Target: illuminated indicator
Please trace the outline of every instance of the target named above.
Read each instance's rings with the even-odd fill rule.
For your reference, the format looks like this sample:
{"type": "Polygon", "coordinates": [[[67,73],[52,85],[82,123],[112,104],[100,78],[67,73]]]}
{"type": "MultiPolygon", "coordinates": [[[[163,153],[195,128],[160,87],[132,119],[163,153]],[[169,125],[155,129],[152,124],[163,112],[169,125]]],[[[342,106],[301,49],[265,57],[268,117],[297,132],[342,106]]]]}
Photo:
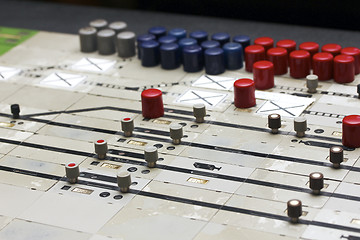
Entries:
{"type": "Polygon", "coordinates": [[[335,131],[331,134],[334,136],[337,136],[342,137],[342,132],[335,131]]]}
{"type": "Polygon", "coordinates": [[[102,140],[98,140],[97,143],[104,143],[106,141],[102,140]]]}
{"type": "Polygon", "coordinates": [[[337,152],[341,152],[342,150],[342,148],[338,147],[333,147],[333,149],[332,147],[333,151],[337,152]]]}
{"type": "Polygon", "coordinates": [[[351,223],[360,225],[360,219],[352,219],[351,223]]]}
{"type": "Polygon", "coordinates": [[[190,177],[191,178],[187,179],[188,182],[200,184],[205,184],[209,182],[209,180],[202,179],[190,177]]]}
{"type": "Polygon", "coordinates": [[[126,121],[130,121],[132,119],[130,118],[125,118],[122,120],[126,121]]]}
{"type": "Polygon", "coordinates": [[[12,127],[16,125],[12,123],[0,122],[0,127],[12,127]]]}
{"type": "Polygon", "coordinates": [[[84,194],[90,195],[93,191],[93,190],[82,188],[77,187],[73,189],[72,192],[74,192],[84,194]]]}
{"type": "Polygon", "coordinates": [[[110,164],[108,163],[103,163],[101,166],[101,167],[106,168],[113,169],[117,169],[121,168],[121,165],[110,164]]]}
{"type": "Polygon", "coordinates": [[[74,163],[70,163],[69,162],[68,167],[73,167],[77,165],[74,163]]]}
{"type": "Polygon", "coordinates": [[[140,146],[144,146],[148,143],[145,142],[133,140],[131,140],[127,143],[130,144],[140,146]]]}
{"type": "Polygon", "coordinates": [[[165,120],[156,119],[152,122],[159,124],[162,124],[167,125],[171,124],[171,121],[165,120]]]}
{"type": "Polygon", "coordinates": [[[234,110],[238,112],[244,112],[251,113],[252,111],[252,109],[248,108],[250,109],[242,108],[244,109],[240,108],[236,108],[235,106],[234,110]]]}

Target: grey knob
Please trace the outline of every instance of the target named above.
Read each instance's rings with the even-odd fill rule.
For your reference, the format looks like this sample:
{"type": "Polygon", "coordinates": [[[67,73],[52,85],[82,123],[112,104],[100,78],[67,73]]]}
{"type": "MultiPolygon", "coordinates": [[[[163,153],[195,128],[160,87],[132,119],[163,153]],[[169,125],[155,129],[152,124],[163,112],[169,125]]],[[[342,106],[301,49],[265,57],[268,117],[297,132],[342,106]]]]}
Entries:
{"type": "Polygon", "coordinates": [[[198,123],[202,123],[204,122],[204,118],[206,115],[206,109],[205,104],[199,103],[193,105],[193,114],[196,119],[195,121],[198,123]]]}
{"type": "Polygon", "coordinates": [[[309,175],[309,180],[310,190],[311,188],[314,194],[319,194],[321,189],[324,187],[324,177],[322,173],[318,172],[314,172],[309,175]]]}
{"type": "Polygon", "coordinates": [[[274,134],[277,134],[278,132],[278,130],[281,126],[281,116],[278,114],[269,114],[268,117],[268,127],[272,130],[270,131],[274,134]]]}
{"type": "Polygon", "coordinates": [[[127,24],[125,22],[121,21],[118,21],[110,23],[108,27],[116,32],[116,34],[117,34],[126,30],[127,26],[127,24]]]}
{"type": "Polygon", "coordinates": [[[97,39],[96,35],[97,31],[94,27],[84,27],[86,28],[81,28],[79,31],[80,44],[80,48],[81,52],[87,53],[96,51],[97,49],[97,39]]]}
{"type": "Polygon", "coordinates": [[[315,93],[317,92],[316,88],[318,87],[318,76],[316,75],[308,75],[306,78],[306,85],[308,89],[308,92],[311,93],[315,93]]]}
{"type": "Polygon", "coordinates": [[[339,168],[341,163],[343,162],[344,158],[343,152],[343,148],[339,146],[332,146],[330,149],[330,154],[329,159],[330,157],[330,162],[333,163],[333,167],[335,168],[339,168]]]}
{"type": "Polygon", "coordinates": [[[97,32],[97,39],[98,53],[101,55],[110,55],[114,53],[115,53],[115,31],[114,31],[110,29],[105,29],[97,32]]]}
{"type": "Polygon", "coordinates": [[[69,183],[73,184],[77,182],[80,174],[79,169],[79,165],[73,162],[66,164],[65,168],[66,174],[67,179],[69,183]]]}
{"type": "Polygon", "coordinates": [[[108,149],[107,142],[105,140],[101,139],[102,140],[97,140],[94,144],[95,149],[95,153],[98,155],[98,159],[100,159],[101,160],[106,158],[106,156],[108,149]]]}
{"type": "Polygon", "coordinates": [[[145,147],[144,154],[145,161],[147,162],[147,166],[150,168],[152,168],[156,166],[156,163],[158,159],[158,149],[156,147],[152,146],[147,146],[149,147],[145,147]]]}
{"type": "Polygon", "coordinates": [[[108,23],[106,20],[102,19],[98,19],[94,20],[89,23],[90,27],[94,27],[95,28],[99,31],[105,29],[107,27],[108,23]]]}
{"type": "Polygon", "coordinates": [[[131,181],[131,176],[129,172],[119,172],[117,175],[117,183],[120,189],[120,191],[124,193],[129,192],[130,186],[132,182],[131,181]]]}
{"type": "Polygon", "coordinates": [[[297,223],[299,219],[299,218],[302,214],[302,203],[301,201],[296,199],[292,199],[287,202],[287,214],[290,218],[290,221],[294,223],[297,223]]]}
{"type": "Polygon", "coordinates": [[[134,128],[134,122],[133,118],[126,117],[121,120],[121,127],[125,137],[129,137],[132,136],[134,128]]]}
{"type": "Polygon", "coordinates": [[[305,136],[305,132],[307,129],[307,121],[305,117],[296,117],[294,120],[294,129],[296,132],[296,136],[299,137],[303,137],[305,136]]]}
{"type": "Polygon", "coordinates": [[[127,31],[119,33],[116,37],[116,41],[118,56],[123,58],[127,58],[135,56],[136,51],[135,50],[135,33],[127,31]]]}
{"type": "Polygon", "coordinates": [[[175,123],[170,125],[170,136],[173,142],[173,144],[177,145],[181,143],[181,139],[183,136],[183,126],[175,123]]]}

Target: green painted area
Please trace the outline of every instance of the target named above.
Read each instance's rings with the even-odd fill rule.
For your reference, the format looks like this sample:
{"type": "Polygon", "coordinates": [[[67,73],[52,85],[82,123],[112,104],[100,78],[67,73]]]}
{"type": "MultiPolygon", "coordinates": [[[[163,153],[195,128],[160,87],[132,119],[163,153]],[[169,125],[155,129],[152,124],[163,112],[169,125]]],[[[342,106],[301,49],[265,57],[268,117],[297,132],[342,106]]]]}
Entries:
{"type": "Polygon", "coordinates": [[[31,37],[35,35],[38,31],[25,29],[12,28],[2,27],[0,25],[0,56],[2,55],[14,47],[20,44],[31,37]]]}

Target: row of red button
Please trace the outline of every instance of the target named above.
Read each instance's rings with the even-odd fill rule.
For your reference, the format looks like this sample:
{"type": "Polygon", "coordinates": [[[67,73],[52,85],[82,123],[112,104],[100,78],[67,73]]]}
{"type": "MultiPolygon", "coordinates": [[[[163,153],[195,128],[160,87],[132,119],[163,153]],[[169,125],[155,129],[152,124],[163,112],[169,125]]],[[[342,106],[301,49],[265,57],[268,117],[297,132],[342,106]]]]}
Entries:
{"type": "MultiPolygon", "coordinates": [[[[248,46],[245,50],[245,63],[246,71],[252,72],[254,67],[254,63],[266,59],[273,63],[273,70],[275,75],[282,75],[287,73],[289,64],[290,68],[290,76],[294,78],[303,78],[310,74],[311,66],[313,69],[313,73],[319,77],[319,80],[329,80],[333,78],[337,83],[345,83],[352,82],[356,74],[360,73],[360,49],[353,47],[349,47],[341,49],[341,46],[336,44],[330,44],[324,45],[321,50],[324,52],[319,53],[319,44],[312,42],[301,43],[299,47],[300,50],[296,50],[296,43],[292,40],[282,40],[277,43],[275,48],[273,48],[273,39],[266,37],[259,38],[254,41],[255,45],[248,46]],[[267,54],[265,55],[265,50],[267,54]]],[[[263,61],[261,65],[270,65],[263,61]]],[[[264,67],[257,63],[257,67],[264,67]]],[[[258,89],[268,89],[266,88],[257,88],[258,89]]]]}

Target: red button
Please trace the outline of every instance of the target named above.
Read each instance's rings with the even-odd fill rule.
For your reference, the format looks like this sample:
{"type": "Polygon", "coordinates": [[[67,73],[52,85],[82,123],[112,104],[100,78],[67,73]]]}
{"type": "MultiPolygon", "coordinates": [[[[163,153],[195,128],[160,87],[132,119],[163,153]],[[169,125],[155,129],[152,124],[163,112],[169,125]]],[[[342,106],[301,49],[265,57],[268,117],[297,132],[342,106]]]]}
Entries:
{"type": "Polygon", "coordinates": [[[265,60],[265,50],[263,46],[257,45],[250,45],[245,48],[245,67],[246,71],[251,72],[252,72],[252,68],[254,63],[261,60],[265,60]]]}
{"type": "Polygon", "coordinates": [[[308,51],[302,50],[297,50],[290,53],[290,64],[289,62],[290,68],[290,76],[294,78],[304,78],[308,75],[310,74],[310,54],[308,51]]]}
{"type": "Polygon", "coordinates": [[[355,74],[359,74],[360,72],[360,49],[355,47],[346,47],[341,50],[341,54],[353,56],[354,58],[355,70],[355,74]]]}
{"type": "Polygon", "coordinates": [[[277,47],[279,48],[272,48],[267,51],[267,59],[274,64],[274,74],[277,75],[282,75],[287,73],[288,63],[288,56],[287,51],[285,48],[281,48],[277,47]]]}
{"type": "Polygon", "coordinates": [[[331,53],[334,57],[340,54],[341,52],[341,46],[337,44],[325,44],[327,45],[323,45],[321,49],[322,52],[326,52],[331,53]]]}
{"type": "MultiPolygon", "coordinates": [[[[310,62],[312,62],[312,60],[313,55],[319,52],[319,44],[318,44],[314,42],[305,42],[299,45],[299,50],[305,50],[309,52],[311,56],[311,58],[310,62]]],[[[312,67],[312,63],[311,63],[310,67],[312,67]]]]}
{"type": "Polygon", "coordinates": [[[311,55],[312,56],[317,53],[319,52],[319,44],[318,44],[314,42],[304,42],[299,45],[299,50],[304,50],[308,51],[311,55]]]}
{"type": "Polygon", "coordinates": [[[343,118],[342,131],[342,143],[344,146],[352,148],[356,148],[360,147],[360,115],[350,115],[343,118]]]}
{"type": "Polygon", "coordinates": [[[335,82],[340,83],[349,83],[354,81],[355,77],[355,72],[354,59],[352,56],[344,55],[339,55],[334,58],[334,78],[335,82]]]}
{"type": "MultiPolygon", "coordinates": [[[[253,64],[253,74],[254,78],[255,88],[259,90],[264,90],[269,89],[274,87],[274,66],[272,62],[268,61],[259,61],[253,64]]],[[[284,48],[285,52],[287,51],[284,48]]]]}
{"type": "Polygon", "coordinates": [[[272,38],[268,37],[260,37],[254,40],[254,42],[255,45],[260,45],[264,47],[266,52],[269,48],[273,48],[274,42],[272,38]]]}
{"type": "Polygon", "coordinates": [[[289,55],[292,51],[296,50],[296,42],[293,40],[287,39],[283,39],[285,40],[281,40],[277,42],[276,47],[277,47],[285,48],[287,51],[289,55]]]}
{"type": "Polygon", "coordinates": [[[255,92],[255,85],[253,80],[245,78],[237,80],[234,83],[234,105],[238,108],[248,108],[252,107],[256,105],[255,92]]]}
{"type": "Polygon", "coordinates": [[[142,108],[142,114],[144,118],[150,118],[148,119],[156,118],[160,117],[164,115],[164,110],[162,97],[162,93],[160,90],[156,89],[146,89],[148,90],[144,90],[141,94],[142,108]]]}
{"type": "Polygon", "coordinates": [[[333,56],[331,53],[323,52],[322,53],[318,53],[313,56],[313,74],[317,75],[318,76],[318,80],[329,80],[333,78],[333,56]]]}

